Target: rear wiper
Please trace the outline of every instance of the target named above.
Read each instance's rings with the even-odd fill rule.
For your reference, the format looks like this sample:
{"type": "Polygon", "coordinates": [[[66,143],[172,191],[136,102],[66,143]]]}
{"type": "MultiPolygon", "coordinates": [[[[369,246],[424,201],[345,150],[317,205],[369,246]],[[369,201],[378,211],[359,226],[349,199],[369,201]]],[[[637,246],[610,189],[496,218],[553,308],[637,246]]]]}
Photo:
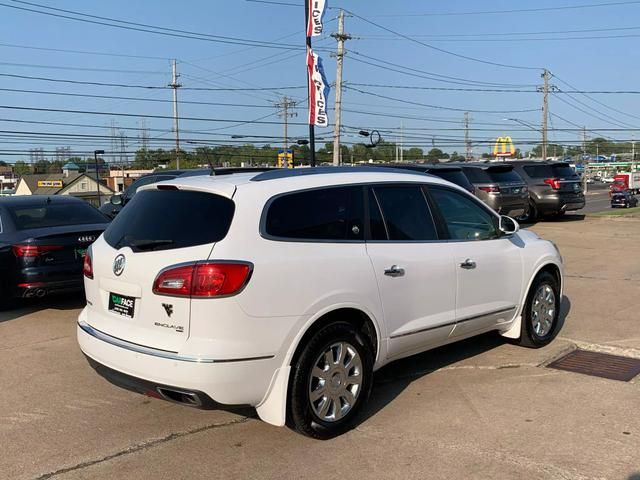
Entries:
{"type": "Polygon", "coordinates": [[[175,242],[172,240],[144,240],[133,240],[129,242],[129,245],[142,250],[147,249],[153,250],[155,247],[173,244],[175,242]]]}

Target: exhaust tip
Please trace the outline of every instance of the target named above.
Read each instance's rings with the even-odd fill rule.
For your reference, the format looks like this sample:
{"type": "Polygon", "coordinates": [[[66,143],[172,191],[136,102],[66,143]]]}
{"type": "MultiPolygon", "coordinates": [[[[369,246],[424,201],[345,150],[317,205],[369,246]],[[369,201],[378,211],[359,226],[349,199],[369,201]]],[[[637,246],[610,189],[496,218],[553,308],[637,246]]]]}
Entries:
{"type": "Polygon", "coordinates": [[[159,387],[158,386],[157,391],[164,399],[172,402],[181,404],[186,406],[197,407],[202,407],[202,403],[198,395],[192,392],[168,389],[169,388],[159,387]]]}

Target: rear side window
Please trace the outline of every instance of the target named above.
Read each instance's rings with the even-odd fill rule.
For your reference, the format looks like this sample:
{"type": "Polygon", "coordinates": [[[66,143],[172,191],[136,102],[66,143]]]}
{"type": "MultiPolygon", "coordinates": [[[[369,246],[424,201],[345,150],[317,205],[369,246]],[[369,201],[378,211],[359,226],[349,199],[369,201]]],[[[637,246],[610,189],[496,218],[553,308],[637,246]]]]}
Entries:
{"type": "Polygon", "coordinates": [[[387,234],[388,240],[405,241],[437,240],[436,228],[423,192],[420,185],[390,185],[388,186],[374,186],[373,190],[378,203],[381,209],[387,234]]]}
{"type": "Polygon", "coordinates": [[[534,165],[528,166],[523,167],[526,174],[533,178],[550,178],[554,176],[554,173],[550,166],[546,165],[534,165]]]}
{"type": "Polygon", "coordinates": [[[475,183],[492,183],[491,179],[486,173],[483,169],[471,167],[463,167],[464,174],[466,175],[470,182],[475,183]]]}
{"type": "Polygon", "coordinates": [[[317,189],[287,194],[275,198],[269,205],[265,222],[265,233],[270,236],[295,240],[326,241],[364,240],[364,226],[363,191],[361,186],[337,187],[317,189]]]}
{"type": "Polygon", "coordinates": [[[40,228],[73,225],[101,223],[108,223],[107,218],[89,204],[85,202],[70,202],[58,203],[58,202],[46,204],[42,204],[18,206],[6,206],[9,212],[17,229],[22,230],[36,228],[40,228]]]}
{"type": "Polygon", "coordinates": [[[511,168],[490,168],[487,172],[492,181],[499,183],[504,182],[518,182],[522,183],[522,178],[511,168]]]}
{"type": "Polygon", "coordinates": [[[187,247],[217,242],[225,237],[230,227],[235,207],[230,199],[217,195],[203,192],[172,190],[144,190],[137,194],[118,215],[106,230],[104,236],[108,244],[115,248],[129,246],[135,251],[162,250],[187,247]]]}

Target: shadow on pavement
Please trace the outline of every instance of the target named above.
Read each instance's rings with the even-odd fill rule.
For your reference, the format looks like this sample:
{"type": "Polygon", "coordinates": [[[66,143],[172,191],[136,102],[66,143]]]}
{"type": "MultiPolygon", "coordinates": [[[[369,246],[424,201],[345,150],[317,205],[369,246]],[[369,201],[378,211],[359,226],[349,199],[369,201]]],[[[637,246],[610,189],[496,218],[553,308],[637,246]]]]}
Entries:
{"type": "Polygon", "coordinates": [[[48,309],[61,310],[70,310],[82,308],[85,304],[85,297],[83,292],[78,293],[56,296],[32,299],[19,300],[17,304],[11,309],[0,311],[0,323],[16,319],[29,314],[48,309]]]}
{"type": "MultiPolygon", "coordinates": [[[[438,370],[479,355],[511,342],[496,332],[491,332],[474,337],[419,354],[392,362],[375,373],[373,389],[370,400],[361,420],[363,422],[377,414],[405,390],[412,382],[438,370]]],[[[571,303],[568,297],[563,295],[558,322],[554,335],[554,340],[562,329],[571,308],[571,303]]]]}
{"type": "Polygon", "coordinates": [[[539,223],[563,223],[581,221],[585,220],[586,214],[568,213],[561,216],[553,216],[543,217],[534,221],[530,222],[521,222],[521,224],[524,228],[528,228],[535,225],[539,223]]]}

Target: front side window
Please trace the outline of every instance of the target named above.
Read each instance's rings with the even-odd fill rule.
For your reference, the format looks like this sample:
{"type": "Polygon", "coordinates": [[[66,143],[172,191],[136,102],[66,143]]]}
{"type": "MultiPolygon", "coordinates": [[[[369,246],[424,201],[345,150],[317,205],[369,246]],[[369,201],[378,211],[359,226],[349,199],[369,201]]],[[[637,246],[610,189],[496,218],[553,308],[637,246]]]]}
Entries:
{"type": "Polygon", "coordinates": [[[264,229],[266,234],[270,236],[295,240],[328,241],[364,240],[364,224],[363,191],[361,186],[351,186],[349,187],[332,187],[291,193],[277,197],[270,203],[266,216],[264,229]]]}
{"type": "MultiPolygon", "coordinates": [[[[409,185],[382,185],[373,187],[373,191],[382,212],[388,240],[397,241],[416,241],[437,240],[437,235],[435,225],[423,192],[421,186],[411,184],[409,185]]],[[[374,236],[381,230],[374,228],[375,222],[372,226],[372,236],[374,240],[379,239],[374,236]]]]}
{"type": "Polygon", "coordinates": [[[496,217],[481,206],[473,199],[456,191],[432,187],[429,191],[441,214],[450,236],[451,240],[484,240],[499,238],[499,232],[497,226],[496,217]]]}

